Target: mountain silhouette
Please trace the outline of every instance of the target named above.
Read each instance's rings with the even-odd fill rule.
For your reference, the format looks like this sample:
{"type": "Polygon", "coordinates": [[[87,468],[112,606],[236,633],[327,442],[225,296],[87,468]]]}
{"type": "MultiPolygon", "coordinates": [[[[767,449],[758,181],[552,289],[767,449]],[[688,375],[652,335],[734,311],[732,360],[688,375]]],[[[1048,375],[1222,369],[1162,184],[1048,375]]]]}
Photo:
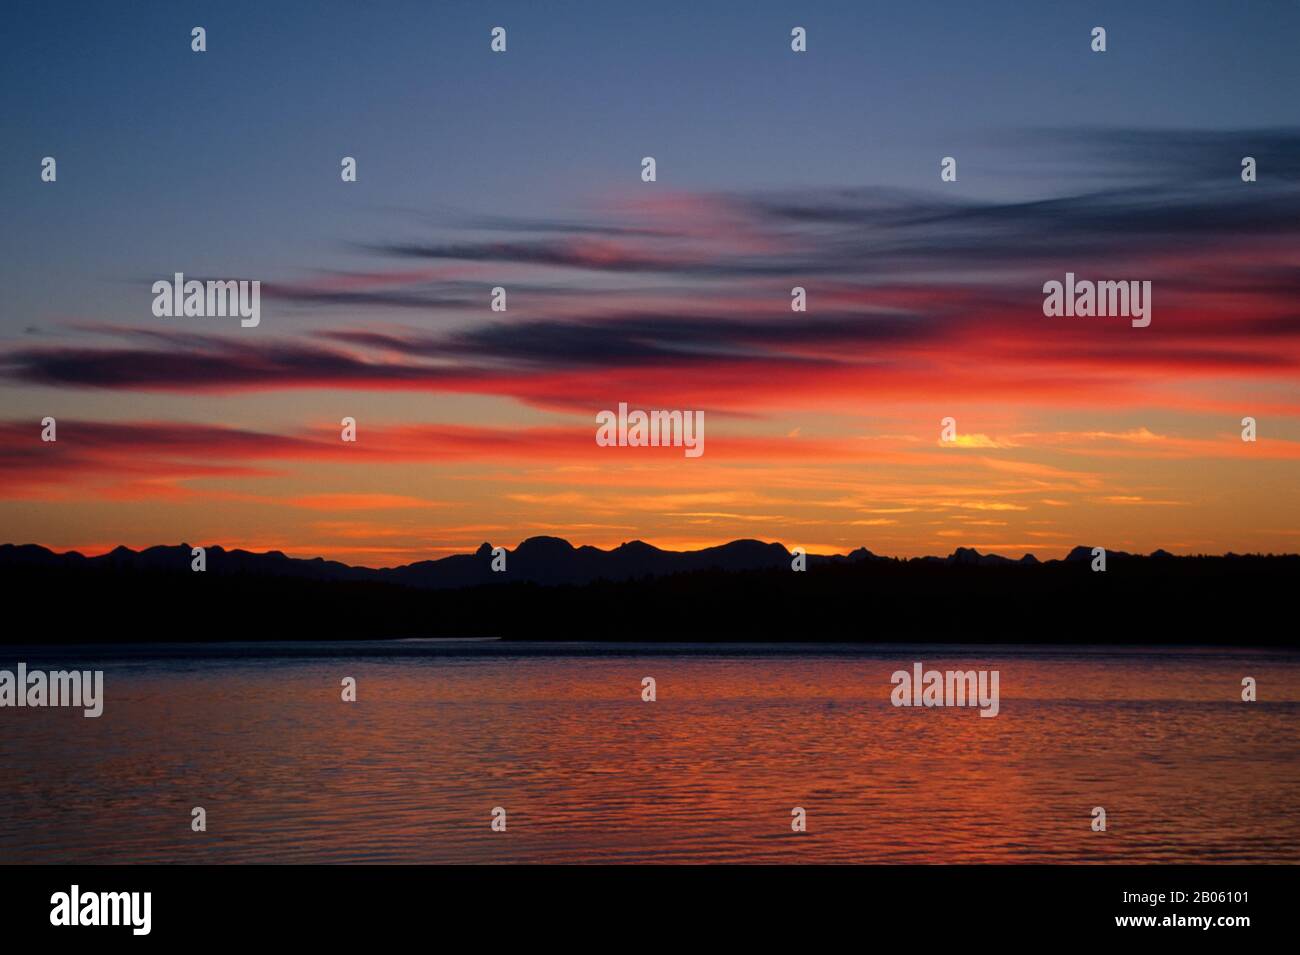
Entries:
{"type": "Polygon", "coordinates": [[[1174,556],[1163,550],[1146,557],[1108,550],[1105,572],[1092,569],[1092,547],[1078,546],[1060,560],[1018,559],[962,547],[945,557],[887,558],[860,547],[845,555],[806,555],[806,572],[793,572],[791,552],[781,544],[744,539],[694,551],[669,551],[637,540],[606,550],[551,537],[533,537],[510,550],[484,543],[475,551],[383,569],[350,566],[341,562],[207,546],[204,573],[193,572],[191,545],[156,546],[137,551],[124,547],[93,557],[31,545],[0,545],[0,573],[15,604],[39,609],[29,625],[4,628],[0,643],[187,642],[205,640],[343,640],[419,636],[489,636],[513,640],[714,641],[982,643],[1292,644],[1290,631],[1267,622],[1289,619],[1300,556],[1174,556]]]}
{"type": "MultiPolygon", "coordinates": [[[[367,568],[319,558],[295,558],[278,551],[258,553],[216,545],[206,548],[206,571],[215,574],[259,575],[329,581],[361,581],[384,582],[426,589],[448,589],[509,582],[527,582],[545,586],[582,585],[602,580],[622,581],[709,570],[736,572],[790,568],[793,555],[783,544],[746,538],[694,551],[669,551],[635,539],[607,551],[593,546],[575,546],[561,537],[539,536],[525,539],[513,550],[504,547],[505,573],[492,571],[494,546],[485,542],[473,553],[420,561],[390,568],[367,568]]],[[[75,567],[157,571],[190,570],[192,545],[184,543],[175,546],[159,545],[135,551],[121,545],[106,554],[88,557],[74,551],[59,554],[39,545],[0,545],[0,566],[75,567]]],[[[1044,563],[1031,553],[1018,558],[982,553],[970,547],[959,547],[948,556],[912,558],[907,560],[959,566],[1026,566],[1044,563]]],[[[890,560],[860,546],[846,555],[806,555],[807,567],[890,560]]],[[[1092,561],[1092,547],[1080,546],[1070,551],[1064,561],[1092,561]]],[[[1110,550],[1107,558],[1128,558],[1134,555],[1110,550]]],[[[1173,557],[1161,549],[1151,556],[1173,557]]]]}

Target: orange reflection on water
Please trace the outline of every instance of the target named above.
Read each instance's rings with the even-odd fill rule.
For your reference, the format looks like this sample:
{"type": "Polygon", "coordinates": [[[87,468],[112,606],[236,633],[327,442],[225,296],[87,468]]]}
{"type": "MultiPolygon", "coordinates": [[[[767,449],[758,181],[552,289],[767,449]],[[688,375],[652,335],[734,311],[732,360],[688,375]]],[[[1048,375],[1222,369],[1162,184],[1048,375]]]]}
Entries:
{"type": "Polygon", "coordinates": [[[479,647],[426,655],[274,658],[221,651],[211,660],[107,663],[105,716],[93,721],[67,711],[8,710],[0,752],[8,772],[0,797],[0,861],[793,862],[1047,862],[1300,861],[1300,656],[1242,651],[1030,653],[1008,650],[885,653],[873,650],[580,648],[479,647]],[[918,660],[935,669],[999,669],[1001,714],[989,720],[973,709],[909,709],[890,706],[890,674],[918,660]],[[1260,680],[1261,703],[1239,702],[1240,679],[1247,673],[1260,680]],[[358,679],[358,702],[342,703],[338,684],[345,675],[358,679]],[[209,833],[189,832],[190,808],[207,808],[209,833]],[[1106,807],[1108,832],[1091,832],[1092,807],[1106,807]],[[791,832],[791,809],[807,809],[808,831],[791,832]],[[641,702],[641,679],[656,678],[658,701],[641,702]],[[508,810],[505,834],[488,827],[495,806],[508,810]]]}

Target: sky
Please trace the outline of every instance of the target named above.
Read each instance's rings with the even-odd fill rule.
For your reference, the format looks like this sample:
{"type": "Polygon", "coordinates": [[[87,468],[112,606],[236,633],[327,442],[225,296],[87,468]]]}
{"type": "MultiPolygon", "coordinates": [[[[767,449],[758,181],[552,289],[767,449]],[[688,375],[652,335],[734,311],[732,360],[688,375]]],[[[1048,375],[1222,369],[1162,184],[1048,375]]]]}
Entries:
{"type": "Polygon", "coordinates": [[[947,553],[959,546],[1055,558],[1077,545],[1196,553],[1300,551],[1300,59],[1297,3],[864,4],[860,3],[252,3],[30,4],[5,14],[0,99],[0,540],[92,552],[186,541],[388,566],[546,534],[607,548],[635,538],[678,549],[758,537],[829,554],[862,546],[894,556],[947,553]],[[260,325],[216,317],[155,317],[151,284],[175,274],[262,282],[260,325]],[[596,445],[596,414],[623,402],[634,408],[704,411],[706,452],[596,445]],[[1136,329],[1126,317],[1045,317],[1043,283],[1078,278],[1152,282],[1152,324],[1136,329]],[[341,157],[356,157],[358,181],[341,181],[341,157]],[[807,53],[790,50],[793,27],[807,29],[807,53]],[[339,439],[343,416],[357,420],[357,442],[339,439]],[[207,29],[207,52],[191,51],[192,27],[207,29]],[[807,289],[807,312],[791,311],[792,287],[807,289]],[[506,53],[489,49],[494,26],[507,29],[506,53]],[[57,419],[57,442],[40,440],[44,416],[57,419]],[[942,158],[956,158],[957,181],[940,180],[942,158]],[[43,157],[57,159],[57,181],[41,181],[43,157]],[[1107,52],[1090,49],[1095,26],[1106,28],[1107,52]],[[641,181],[644,156],[656,158],[656,182],[641,181]],[[1256,159],[1257,181],[1241,181],[1244,156],[1256,159]],[[507,289],[507,311],[489,308],[496,286],[507,289]],[[1257,420],[1258,440],[1241,440],[1245,416],[1257,420]],[[949,416],[958,439],[939,440],[949,416]]]}

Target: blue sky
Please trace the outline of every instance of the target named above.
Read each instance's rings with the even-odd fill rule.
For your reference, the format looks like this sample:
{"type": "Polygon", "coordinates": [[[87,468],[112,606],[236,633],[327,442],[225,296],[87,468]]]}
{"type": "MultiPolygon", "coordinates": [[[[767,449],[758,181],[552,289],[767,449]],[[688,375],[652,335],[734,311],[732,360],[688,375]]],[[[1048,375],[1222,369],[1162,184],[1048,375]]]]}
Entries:
{"type": "Polygon", "coordinates": [[[278,273],[365,261],[351,245],[361,234],[394,239],[412,230],[410,216],[454,212],[558,213],[634,184],[641,155],[655,155],[665,188],[700,189],[871,184],[930,187],[941,155],[956,154],[968,194],[1027,195],[1061,186],[1064,173],[1007,144],[1012,131],[1087,126],[1230,129],[1294,123],[1300,78],[1300,5],[1293,3],[866,4],[862,3],[299,3],[23,4],[7,11],[0,172],[5,208],[5,335],[49,315],[80,314],[90,300],[116,314],[134,306],[136,293],[113,287],[174,270],[178,258],[211,273],[278,273]],[[355,188],[339,188],[340,156],[357,156],[361,175],[355,188]],[[36,175],[45,154],[59,159],[58,189],[43,188],[36,175]],[[488,30],[496,24],[509,29],[509,52],[501,57],[488,52],[488,30]],[[1092,54],[1087,39],[1094,24],[1108,28],[1109,52],[1092,54]],[[206,26],[210,50],[199,56],[188,49],[191,26],[206,26]],[[809,29],[809,54],[790,53],[789,28],[809,29]]]}

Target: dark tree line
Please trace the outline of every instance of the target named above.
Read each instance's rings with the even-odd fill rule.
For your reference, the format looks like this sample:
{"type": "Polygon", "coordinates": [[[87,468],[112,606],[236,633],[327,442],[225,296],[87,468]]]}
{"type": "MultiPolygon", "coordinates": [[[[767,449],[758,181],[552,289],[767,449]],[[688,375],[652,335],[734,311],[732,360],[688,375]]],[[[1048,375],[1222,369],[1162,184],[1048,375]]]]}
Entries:
{"type": "Polygon", "coordinates": [[[1112,558],[1105,573],[1093,573],[1086,562],[1057,562],[1033,566],[972,566],[889,560],[815,566],[807,570],[700,571],[578,587],[508,582],[450,590],[427,590],[388,583],[128,568],[3,567],[8,609],[5,643],[337,639],[451,636],[483,636],[525,640],[978,642],[1295,645],[1294,605],[1300,557],[1292,557],[1112,558]]]}

